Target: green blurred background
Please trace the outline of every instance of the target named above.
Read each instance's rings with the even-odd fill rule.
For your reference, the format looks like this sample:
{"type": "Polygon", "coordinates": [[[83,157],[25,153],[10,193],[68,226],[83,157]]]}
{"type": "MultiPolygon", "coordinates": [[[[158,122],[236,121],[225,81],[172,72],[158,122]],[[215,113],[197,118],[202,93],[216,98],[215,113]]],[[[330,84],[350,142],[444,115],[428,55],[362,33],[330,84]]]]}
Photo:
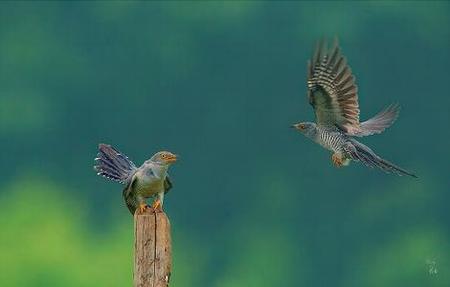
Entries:
{"type": "Polygon", "coordinates": [[[174,260],[172,287],[300,286],[450,286],[449,146],[450,4],[443,2],[358,2],[342,3],[272,2],[0,2],[0,227],[0,286],[132,286],[133,221],[121,198],[121,186],[97,177],[92,168],[98,142],[112,143],[138,164],[163,148],[181,154],[181,159],[171,170],[175,188],[167,195],[165,207],[173,226],[174,260]],[[306,63],[318,38],[338,36],[357,78],[363,120],[368,118],[390,103],[399,102],[403,107],[399,120],[382,135],[362,139],[379,154],[420,175],[418,180],[390,175],[355,164],[343,169],[332,168],[330,154],[288,127],[295,122],[313,119],[313,112],[306,99],[306,63]]]}

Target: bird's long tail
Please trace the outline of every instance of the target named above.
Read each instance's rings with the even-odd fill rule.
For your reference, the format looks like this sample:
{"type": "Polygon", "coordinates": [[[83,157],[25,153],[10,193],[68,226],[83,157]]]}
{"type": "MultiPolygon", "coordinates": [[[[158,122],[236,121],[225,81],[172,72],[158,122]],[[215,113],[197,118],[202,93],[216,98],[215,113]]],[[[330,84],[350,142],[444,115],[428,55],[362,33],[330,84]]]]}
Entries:
{"type": "Polygon", "coordinates": [[[125,184],[131,177],[135,173],[136,167],[133,162],[129,160],[126,156],[115,149],[111,146],[106,144],[99,144],[99,150],[94,168],[97,172],[97,174],[109,179],[125,184]]]}
{"type": "Polygon", "coordinates": [[[356,136],[361,137],[376,134],[382,133],[385,129],[389,127],[394,123],[398,116],[400,111],[400,107],[396,104],[392,104],[387,107],[373,117],[368,120],[361,123],[360,125],[361,131],[353,135],[356,136]]]}
{"type": "Polygon", "coordinates": [[[363,163],[367,166],[371,167],[375,167],[379,168],[385,172],[390,173],[394,173],[401,176],[406,175],[417,178],[416,175],[399,167],[392,163],[380,157],[373,152],[370,148],[359,142],[355,140],[351,140],[354,148],[349,152],[353,160],[361,161],[363,163]]]}

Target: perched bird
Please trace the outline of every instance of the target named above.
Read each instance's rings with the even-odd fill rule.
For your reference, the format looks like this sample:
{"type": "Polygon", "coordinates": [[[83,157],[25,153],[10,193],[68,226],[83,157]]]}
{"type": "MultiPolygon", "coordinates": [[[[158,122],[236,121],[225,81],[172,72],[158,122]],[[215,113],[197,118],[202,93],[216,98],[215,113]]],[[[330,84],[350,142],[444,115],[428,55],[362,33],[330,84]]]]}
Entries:
{"type": "Polygon", "coordinates": [[[97,172],[97,174],[125,185],[123,192],[123,198],[130,212],[134,214],[137,208],[143,213],[149,207],[146,202],[147,198],[157,196],[152,205],[153,210],[162,210],[164,195],[173,187],[167,172],[170,165],[177,160],[177,156],[170,152],[164,151],[157,152],[148,160],[143,163],[139,168],[123,154],[109,145],[105,144],[99,144],[99,151],[94,168],[97,172]]]}
{"type": "Polygon", "coordinates": [[[405,170],[376,155],[369,147],[357,141],[354,137],[362,137],[381,133],[395,121],[399,113],[399,105],[390,105],[369,120],[363,122],[359,122],[359,108],[357,90],[355,79],[345,58],[341,53],[337,39],[329,50],[327,44],[321,41],[318,44],[312,59],[308,63],[308,98],[315,111],[315,122],[303,122],[295,124],[292,127],[299,131],[307,137],[333,152],[332,161],[336,167],[348,165],[351,160],[361,162],[370,167],[376,167],[386,172],[415,177],[417,176],[405,170]]]}

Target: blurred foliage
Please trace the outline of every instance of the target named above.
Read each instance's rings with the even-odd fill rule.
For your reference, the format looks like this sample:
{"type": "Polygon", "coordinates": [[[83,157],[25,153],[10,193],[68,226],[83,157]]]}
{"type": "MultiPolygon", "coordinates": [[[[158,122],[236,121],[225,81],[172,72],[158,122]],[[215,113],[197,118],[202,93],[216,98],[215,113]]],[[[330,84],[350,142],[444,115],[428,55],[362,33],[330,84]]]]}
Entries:
{"type": "Polygon", "coordinates": [[[0,286],[130,286],[132,274],[132,219],[122,202],[119,185],[99,179],[91,169],[99,141],[114,144],[138,164],[158,150],[167,149],[180,154],[182,160],[170,170],[175,185],[164,204],[173,226],[174,258],[173,286],[393,286],[450,286],[450,233],[448,164],[450,143],[447,83],[450,75],[450,6],[448,2],[174,2],[5,2],[0,2],[0,142],[2,183],[0,187],[0,286]],[[367,118],[389,103],[398,102],[404,107],[399,119],[386,133],[362,140],[381,155],[420,175],[418,180],[387,175],[356,164],[337,170],[331,166],[329,153],[288,128],[291,123],[314,118],[305,96],[306,63],[317,38],[338,36],[358,81],[362,120],[367,118]]]}
{"type": "MultiPolygon", "coordinates": [[[[132,220],[116,220],[116,224],[106,231],[99,232],[94,229],[89,230],[84,222],[88,220],[85,208],[74,198],[70,195],[62,195],[63,187],[52,184],[38,176],[29,176],[18,179],[16,184],[5,188],[5,192],[1,198],[1,202],[18,203],[5,206],[0,210],[2,231],[0,235],[0,252],[2,256],[0,263],[0,281],[3,286],[128,286],[132,277],[132,262],[133,231],[132,220]]],[[[200,248],[176,231],[176,236],[183,244],[183,249],[176,241],[174,248],[177,252],[174,262],[175,266],[183,266],[172,278],[173,285],[194,286],[195,279],[192,275],[194,266],[200,267],[202,263],[201,256],[190,258],[200,248]],[[189,250],[190,254],[183,250],[189,250]]]]}
{"type": "Polygon", "coordinates": [[[37,178],[28,176],[22,178],[10,187],[6,187],[1,202],[16,203],[3,206],[1,213],[2,232],[0,238],[0,246],[2,257],[0,264],[1,271],[0,280],[3,286],[93,286],[97,284],[108,286],[129,285],[132,267],[130,257],[132,250],[132,233],[126,231],[131,228],[130,224],[118,224],[117,230],[113,230],[107,234],[96,234],[87,230],[84,223],[86,219],[83,210],[76,200],[72,199],[70,195],[61,194],[63,188],[37,178]]]}

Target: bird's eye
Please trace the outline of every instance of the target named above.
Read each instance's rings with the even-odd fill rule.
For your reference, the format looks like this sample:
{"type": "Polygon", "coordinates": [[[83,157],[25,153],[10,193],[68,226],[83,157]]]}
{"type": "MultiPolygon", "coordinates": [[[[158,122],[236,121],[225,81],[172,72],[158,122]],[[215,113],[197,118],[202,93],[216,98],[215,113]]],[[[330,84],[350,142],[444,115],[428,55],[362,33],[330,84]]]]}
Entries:
{"type": "Polygon", "coordinates": [[[304,128],[305,130],[305,125],[304,124],[300,124],[299,127],[299,128],[303,130],[304,128]]]}

